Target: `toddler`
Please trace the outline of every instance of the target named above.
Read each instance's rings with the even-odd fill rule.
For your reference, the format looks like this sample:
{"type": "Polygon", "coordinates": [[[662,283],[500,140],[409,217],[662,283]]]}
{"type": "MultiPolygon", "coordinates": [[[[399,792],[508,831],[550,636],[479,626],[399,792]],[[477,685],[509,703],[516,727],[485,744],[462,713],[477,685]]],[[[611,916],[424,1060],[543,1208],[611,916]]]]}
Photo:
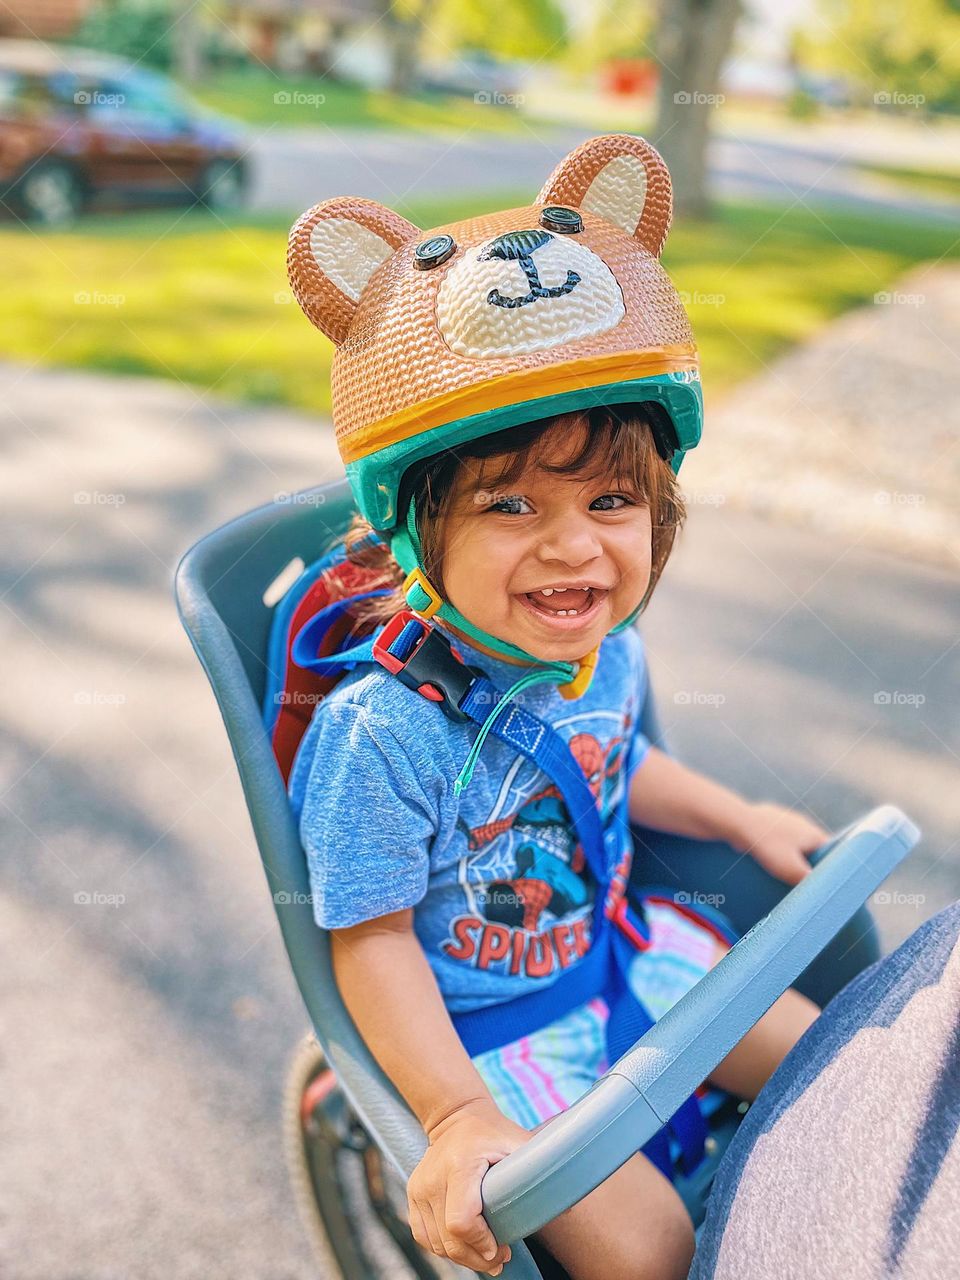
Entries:
{"type": "MultiPolygon", "coordinates": [[[[573,974],[589,972],[599,910],[632,938],[627,996],[655,1021],[716,963],[736,936],[724,922],[659,894],[640,892],[629,919],[623,913],[632,848],[624,818],[651,828],[730,844],[791,885],[810,870],[805,856],[829,837],[818,823],[775,804],[751,802],[675,761],[648,741],[640,727],[647,677],[642,641],[631,625],[650,600],[685,514],[675,472],[699,435],[699,389],[693,343],[672,287],[656,261],[669,221],[669,179],[657,153],[643,139],[613,135],[586,143],[557,167],[534,206],[468,221],[428,236],[372,201],[327,202],[304,215],[291,234],[291,278],[304,311],[337,343],[334,407],[340,448],[360,509],[346,538],[347,558],[374,572],[384,591],[354,608],[358,620],[382,624],[406,605],[448,638],[458,656],[539,723],[549,725],[581,772],[604,832],[614,834],[615,875],[601,884],[563,787],[532,751],[499,734],[498,704],[479,720],[445,714],[428,684],[412,689],[377,662],[359,662],[317,709],[294,762],[289,789],[309,864],[316,922],[331,932],[336,981],[359,1032],[422,1124],[430,1144],[407,1189],[411,1229],[421,1247],[477,1271],[498,1275],[511,1252],[496,1242],[481,1216],[480,1182],[486,1170],[584,1093],[609,1066],[613,1019],[606,980],[571,1000],[573,974]]],[[[640,1151],[614,1175],[537,1235],[574,1280],[686,1276],[693,1252],[693,1227],[666,1170],[640,1151]]],[[[750,1100],[820,1011],[792,989],[785,993],[709,1077],[712,1084],[750,1100]]]]}

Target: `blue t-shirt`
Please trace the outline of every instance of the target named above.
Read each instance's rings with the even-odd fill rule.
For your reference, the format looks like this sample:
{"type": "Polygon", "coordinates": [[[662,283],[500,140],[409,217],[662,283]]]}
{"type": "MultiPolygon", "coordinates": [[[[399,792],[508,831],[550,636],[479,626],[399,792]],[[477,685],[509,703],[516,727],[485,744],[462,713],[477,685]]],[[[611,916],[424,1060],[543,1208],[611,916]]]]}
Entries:
{"type": "MultiPolygon", "coordinates": [[[[315,919],[325,929],[342,928],[395,911],[414,907],[414,926],[448,1009],[454,1014],[501,1002],[549,985],[588,950],[595,885],[559,791],[548,776],[489,731],[467,788],[456,798],[452,787],[480,730],[474,722],[458,723],[376,663],[363,663],[350,672],[318,706],[299,749],[290,778],[289,794],[308,861],[315,919]]],[[[604,639],[591,683],[579,699],[567,700],[549,682],[521,690],[516,701],[555,728],[581,764],[606,825],[616,814],[629,778],[646,756],[650,743],[638,730],[648,676],[640,634],[630,629],[604,639]]],[[[523,667],[493,658],[453,636],[456,649],[503,692],[525,672],[523,667]]]]}

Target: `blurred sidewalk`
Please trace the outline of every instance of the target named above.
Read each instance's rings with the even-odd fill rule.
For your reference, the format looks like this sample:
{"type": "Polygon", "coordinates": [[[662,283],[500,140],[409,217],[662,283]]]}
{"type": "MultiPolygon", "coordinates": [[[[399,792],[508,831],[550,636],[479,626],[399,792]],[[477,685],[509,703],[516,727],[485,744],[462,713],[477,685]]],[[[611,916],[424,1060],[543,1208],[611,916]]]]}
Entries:
{"type": "Polygon", "coordinates": [[[960,568],[960,265],[919,267],[866,307],[847,313],[715,405],[708,403],[704,443],[685,459],[681,473],[684,487],[698,503],[717,501],[806,525],[827,541],[838,534],[853,537],[864,546],[960,568]]]}

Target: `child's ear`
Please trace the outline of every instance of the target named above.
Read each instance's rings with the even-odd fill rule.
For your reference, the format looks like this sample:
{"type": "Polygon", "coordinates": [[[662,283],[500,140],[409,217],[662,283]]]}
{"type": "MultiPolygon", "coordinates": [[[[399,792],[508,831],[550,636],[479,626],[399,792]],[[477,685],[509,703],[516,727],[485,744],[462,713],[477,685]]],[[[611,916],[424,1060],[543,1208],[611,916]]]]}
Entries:
{"type": "Polygon", "coordinates": [[[288,242],[287,269],[292,290],[306,316],[337,345],[342,344],[350,325],[359,299],[373,272],[401,246],[421,234],[418,228],[398,214],[376,202],[358,197],[338,197],[315,205],[300,217],[291,229],[288,242]]]}
{"type": "Polygon", "coordinates": [[[574,206],[604,218],[630,233],[655,256],[659,256],[666,238],[672,215],[672,184],[666,165],[656,149],[641,137],[625,134],[610,134],[593,138],[579,146],[557,165],[537,197],[537,204],[574,206]]]}

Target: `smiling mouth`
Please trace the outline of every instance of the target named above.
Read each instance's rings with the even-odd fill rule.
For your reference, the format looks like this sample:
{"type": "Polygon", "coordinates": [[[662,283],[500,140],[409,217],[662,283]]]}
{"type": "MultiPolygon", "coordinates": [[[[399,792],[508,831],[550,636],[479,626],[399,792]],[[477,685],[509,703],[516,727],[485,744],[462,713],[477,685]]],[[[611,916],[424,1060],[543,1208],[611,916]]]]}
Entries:
{"type": "Polygon", "coordinates": [[[559,591],[550,593],[563,598],[563,605],[550,603],[550,597],[544,599],[541,593],[520,593],[517,597],[527,609],[537,617],[552,624],[568,627],[577,626],[594,618],[599,611],[601,603],[609,595],[608,591],[595,588],[589,588],[578,591],[559,591]]]}

